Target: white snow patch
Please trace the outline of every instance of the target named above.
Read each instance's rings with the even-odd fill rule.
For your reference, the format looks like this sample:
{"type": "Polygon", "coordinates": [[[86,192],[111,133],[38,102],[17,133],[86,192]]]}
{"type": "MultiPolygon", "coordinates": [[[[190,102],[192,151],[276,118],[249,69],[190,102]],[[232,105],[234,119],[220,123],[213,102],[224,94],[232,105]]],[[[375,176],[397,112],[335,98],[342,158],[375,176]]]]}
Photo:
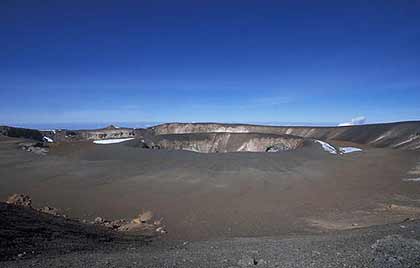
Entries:
{"type": "Polygon", "coordinates": [[[354,147],[340,147],[340,153],[344,154],[356,152],[359,152],[364,151],[362,149],[354,147]]]}
{"type": "Polygon", "coordinates": [[[240,148],[236,151],[247,151],[248,147],[248,145],[249,144],[245,143],[240,146],[240,148]]]}
{"type": "Polygon", "coordinates": [[[331,145],[330,144],[319,140],[315,140],[315,142],[321,144],[323,149],[327,152],[328,152],[332,154],[337,154],[337,150],[331,145]]]}
{"type": "Polygon", "coordinates": [[[419,136],[415,136],[411,135],[408,139],[397,144],[392,147],[396,147],[394,148],[404,145],[413,141],[419,138],[419,136]]]}
{"type": "Polygon", "coordinates": [[[127,141],[135,139],[133,138],[125,138],[121,139],[111,139],[101,140],[97,140],[93,141],[93,143],[98,144],[110,144],[121,143],[127,141]]]}
{"type": "Polygon", "coordinates": [[[407,181],[420,182],[420,177],[418,178],[409,178],[403,179],[403,181],[407,181]]]}
{"type": "Polygon", "coordinates": [[[194,148],[184,148],[181,150],[187,151],[200,153],[200,151],[198,149],[194,148]]]}
{"type": "Polygon", "coordinates": [[[385,135],[382,135],[373,141],[371,142],[374,143],[375,143],[383,139],[387,136],[387,134],[383,134],[385,135]]]}
{"type": "Polygon", "coordinates": [[[50,143],[53,143],[53,140],[50,138],[46,136],[45,137],[44,135],[43,140],[50,143]]]}

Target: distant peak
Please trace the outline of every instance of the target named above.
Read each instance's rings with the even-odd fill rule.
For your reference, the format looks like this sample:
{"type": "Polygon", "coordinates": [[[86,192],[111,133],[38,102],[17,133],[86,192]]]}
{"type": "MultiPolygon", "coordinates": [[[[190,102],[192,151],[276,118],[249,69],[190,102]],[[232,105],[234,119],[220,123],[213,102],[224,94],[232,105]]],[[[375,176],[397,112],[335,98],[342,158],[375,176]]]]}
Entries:
{"type": "Polygon", "coordinates": [[[111,124],[111,125],[108,126],[104,129],[119,129],[119,127],[111,124]]]}

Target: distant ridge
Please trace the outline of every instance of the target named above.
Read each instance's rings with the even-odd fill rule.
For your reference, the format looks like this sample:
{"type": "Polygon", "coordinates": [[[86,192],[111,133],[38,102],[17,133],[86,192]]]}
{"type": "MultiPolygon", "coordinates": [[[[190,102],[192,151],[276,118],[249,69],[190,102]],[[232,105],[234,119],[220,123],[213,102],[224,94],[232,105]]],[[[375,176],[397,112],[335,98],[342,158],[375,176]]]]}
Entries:
{"type": "Polygon", "coordinates": [[[374,147],[384,147],[409,150],[420,150],[420,121],[406,121],[404,122],[397,122],[348,126],[341,127],[335,126],[332,127],[322,126],[315,127],[311,126],[270,126],[247,124],[200,123],[167,123],[145,128],[129,128],[119,127],[112,125],[104,128],[76,130],[50,130],[46,131],[4,126],[0,126],[0,133],[7,136],[28,138],[40,140],[45,136],[59,142],[68,142],[80,140],[91,140],[113,138],[131,138],[147,139],[152,141],[162,135],[179,134],[214,133],[254,133],[265,134],[288,135],[309,139],[329,140],[344,141],[367,145],[374,147]]]}

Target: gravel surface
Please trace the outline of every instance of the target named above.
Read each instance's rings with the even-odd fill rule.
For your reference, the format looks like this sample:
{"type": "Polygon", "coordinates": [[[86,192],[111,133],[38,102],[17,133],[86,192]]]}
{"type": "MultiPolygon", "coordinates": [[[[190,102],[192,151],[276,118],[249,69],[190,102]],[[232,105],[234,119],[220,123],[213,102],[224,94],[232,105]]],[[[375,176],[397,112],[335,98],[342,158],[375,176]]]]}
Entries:
{"type": "Polygon", "coordinates": [[[156,241],[148,245],[137,246],[133,244],[122,244],[100,248],[96,250],[78,251],[62,255],[36,257],[24,260],[11,261],[0,263],[0,267],[256,267],[379,267],[420,267],[420,220],[406,223],[378,226],[319,235],[276,238],[239,238],[224,240],[192,241],[156,241]]]}

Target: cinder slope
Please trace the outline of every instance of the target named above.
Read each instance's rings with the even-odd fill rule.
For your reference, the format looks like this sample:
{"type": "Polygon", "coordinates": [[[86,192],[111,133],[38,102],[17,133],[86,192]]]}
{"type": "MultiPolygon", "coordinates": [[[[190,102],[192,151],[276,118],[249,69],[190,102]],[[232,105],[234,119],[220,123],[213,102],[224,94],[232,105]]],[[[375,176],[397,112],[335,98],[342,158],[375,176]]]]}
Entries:
{"type": "Polygon", "coordinates": [[[293,236],[286,238],[242,238],[223,240],[195,241],[191,242],[183,241],[164,241],[148,247],[137,247],[133,245],[102,250],[73,252],[62,255],[0,263],[2,267],[16,268],[27,267],[37,267],[41,268],[52,267],[189,267],[284,267],[292,268],[311,267],[317,268],[334,267],[358,267],[387,268],[396,267],[400,268],[420,266],[420,245],[419,236],[420,226],[419,221],[409,223],[378,226],[368,228],[315,236],[293,236]]]}
{"type": "Polygon", "coordinates": [[[77,250],[84,250],[96,248],[100,242],[113,241],[118,237],[104,228],[92,225],[83,224],[77,221],[42,213],[31,208],[25,208],[0,202],[0,260],[14,259],[18,257],[26,257],[33,256],[47,252],[50,254],[59,254],[71,252],[77,250]]]}

